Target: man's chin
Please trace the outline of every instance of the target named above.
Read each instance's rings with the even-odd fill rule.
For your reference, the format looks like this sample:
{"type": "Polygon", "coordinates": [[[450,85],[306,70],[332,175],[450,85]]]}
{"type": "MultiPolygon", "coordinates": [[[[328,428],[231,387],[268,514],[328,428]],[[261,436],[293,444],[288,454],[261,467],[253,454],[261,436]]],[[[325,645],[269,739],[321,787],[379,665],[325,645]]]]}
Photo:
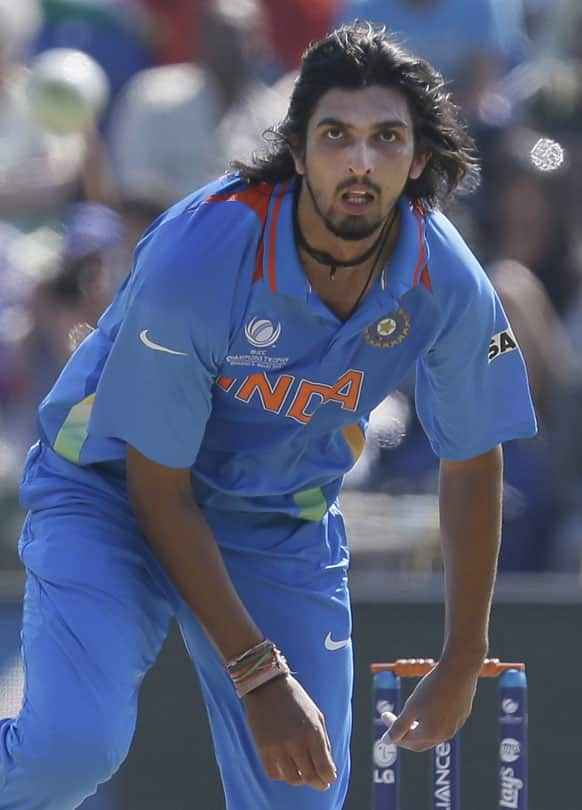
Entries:
{"type": "Polygon", "coordinates": [[[339,223],[326,223],[329,230],[336,236],[346,241],[360,241],[368,238],[378,232],[383,223],[379,221],[372,223],[360,221],[358,217],[354,217],[339,223]]]}

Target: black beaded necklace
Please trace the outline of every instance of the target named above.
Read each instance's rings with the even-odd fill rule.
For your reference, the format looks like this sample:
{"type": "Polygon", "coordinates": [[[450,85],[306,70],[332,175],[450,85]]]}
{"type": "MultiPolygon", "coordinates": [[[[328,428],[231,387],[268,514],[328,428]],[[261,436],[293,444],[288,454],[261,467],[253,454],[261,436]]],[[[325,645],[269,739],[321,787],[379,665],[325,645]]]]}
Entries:
{"type": "Polygon", "coordinates": [[[330,280],[334,280],[338,267],[352,267],[361,264],[377,252],[368,275],[356,302],[349,313],[348,318],[352,316],[358,307],[376,271],[381,253],[389,238],[398,212],[396,204],[382,227],[378,236],[371,247],[360,256],[348,261],[338,260],[326,251],[321,251],[312,247],[305,238],[301,230],[298,219],[298,194],[295,200],[293,215],[293,221],[294,233],[297,244],[303,249],[318,263],[330,266],[330,280]]]}
{"type": "MultiPolygon", "coordinates": [[[[301,230],[298,220],[297,209],[295,205],[294,218],[294,230],[296,241],[300,247],[306,251],[311,257],[320,264],[330,266],[330,279],[334,280],[338,267],[353,267],[361,264],[371,257],[379,247],[386,234],[386,222],[383,226],[377,238],[369,249],[355,259],[345,260],[339,260],[334,257],[328,252],[319,250],[311,246],[307,241],[301,230]]],[[[394,215],[390,220],[390,228],[393,221],[394,215]]]]}

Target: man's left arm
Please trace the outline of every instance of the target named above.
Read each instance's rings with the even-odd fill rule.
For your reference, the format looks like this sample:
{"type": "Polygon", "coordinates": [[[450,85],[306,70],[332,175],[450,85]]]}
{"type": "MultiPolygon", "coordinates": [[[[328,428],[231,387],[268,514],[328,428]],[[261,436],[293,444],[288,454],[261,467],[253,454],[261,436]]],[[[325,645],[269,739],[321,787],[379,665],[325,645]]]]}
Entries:
{"type": "Polygon", "coordinates": [[[422,751],[454,736],[470,712],[482,662],[487,653],[489,616],[500,541],[503,468],[501,442],[535,435],[536,425],[524,361],[498,296],[473,255],[463,246],[443,218],[435,222],[432,258],[434,282],[432,286],[436,311],[434,342],[417,362],[415,401],[418,415],[435,453],[441,460],[440,489],[441,530],[445,571],[446,606],[444,642],[439,664],[419,683],[390,729],[390,736],[401,746],[422,751]]]}
{"type": "Polygon", "coordinates": [[[444,656],[454,658],[470,657],[479,668],[488,650],[488,627],[492,593],[495,580],[501,532],[501,510],[503,479],[503,460],[501,445],[486,453],[465,461],[441,461],[440,488],[440,510],[444,565],[446,599],[444,656]]]}
{"type": "Polygon", "coordinates": [[[417,751],[424,750],[453,737],[462,726],[470,713],[481,666],[487,654],[489,618],[500,541],[503,462],[501,445],[488,452],[464,461],[440,460],[440,509],[445,578],[445,627],[443,651],[438,665],[419,683],[390,729],[390,739],[402,747],[417,751]]]}

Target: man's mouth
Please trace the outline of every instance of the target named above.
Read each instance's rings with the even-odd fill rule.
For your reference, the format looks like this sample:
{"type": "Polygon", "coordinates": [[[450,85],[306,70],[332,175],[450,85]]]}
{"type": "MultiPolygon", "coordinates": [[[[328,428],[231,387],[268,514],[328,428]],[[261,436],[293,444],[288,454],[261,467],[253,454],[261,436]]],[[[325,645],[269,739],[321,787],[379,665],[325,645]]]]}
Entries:
{"type": "Polygon", "coordinates": [[[340,198],[342,203],[342,207],[352,213],[358,213],[366,211],[371,207],[375,200],[375,196],[367,187],[349,187],[342,193],[340,198]]]}
{"type": "Polygon", "coordinates": [[[373,194],[367,191],[362,191],[350,189],[341,194],[343,200],[351,204],[362,205],[373,202],[374,198],[373,194]]]}

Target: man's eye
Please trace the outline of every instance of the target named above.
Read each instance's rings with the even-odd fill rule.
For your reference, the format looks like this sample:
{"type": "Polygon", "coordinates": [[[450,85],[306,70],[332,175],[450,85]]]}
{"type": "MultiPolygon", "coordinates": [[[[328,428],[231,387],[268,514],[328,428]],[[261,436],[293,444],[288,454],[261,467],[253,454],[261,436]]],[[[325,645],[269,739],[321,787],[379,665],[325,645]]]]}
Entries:
{"type": "Polygon", "coordinates": [[[326,137],[331,140],[337,140],[341,139],[342,135],[343,135],[342,130],[337,127],[327,129],[326,137]]]}
{"type": "Polygon", "coordinates": [[[390,143],[394,142],[397,138],[396,134],[391,131],[384,131],[379,133],[379,139],[384,143],[390,143]]]}

